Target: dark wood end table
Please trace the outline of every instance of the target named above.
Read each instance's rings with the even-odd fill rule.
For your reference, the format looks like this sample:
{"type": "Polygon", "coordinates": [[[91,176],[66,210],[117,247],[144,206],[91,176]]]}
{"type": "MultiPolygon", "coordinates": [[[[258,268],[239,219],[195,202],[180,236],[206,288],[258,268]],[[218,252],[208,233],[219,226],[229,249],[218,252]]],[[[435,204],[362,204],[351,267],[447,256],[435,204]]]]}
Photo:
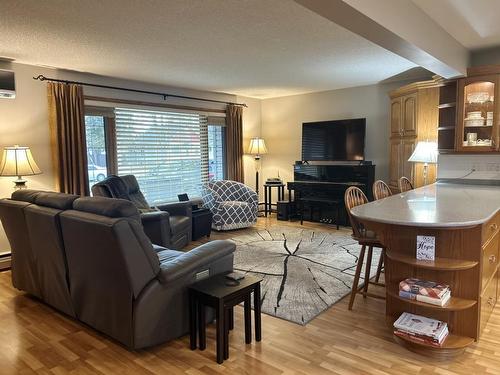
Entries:
{"type": "Polygon", "coordinates": [[[234,316],[233,308],[240,303],[244,302],[245,340],[246,344],[250,344],[252,340],[251,329],[251,293],[254,293],[255,338],[258,343],[262,339],[261,328],[261,321],[260,278],[248,275],[236,285],[229,285],[232,281],[227,279],[223,273],[198,282],[189,286],[190,320],[190,348],[194,351],[197,347],[197,332],[199,341],[199,349],[203,351],[206,347],[205,325],[206,327],[205,307],[211,307],[215,309],[216,319],[216,357],[219,364],[229,357],[229,332],[234,326],[234,316]]]}

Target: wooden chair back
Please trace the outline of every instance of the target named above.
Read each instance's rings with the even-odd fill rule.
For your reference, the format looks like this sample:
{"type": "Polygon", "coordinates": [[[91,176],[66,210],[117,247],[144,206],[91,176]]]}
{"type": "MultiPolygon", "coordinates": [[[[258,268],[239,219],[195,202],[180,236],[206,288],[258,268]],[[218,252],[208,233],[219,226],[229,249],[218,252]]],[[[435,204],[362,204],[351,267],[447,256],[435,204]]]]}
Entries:
{"type": "Polygon", "coordinates": [[[398,180],[398,184],[400,192],[405,192],[411,190],[415,189],[414,188],[410,180],[407,178],[403,176],[398,180]]]}
{"type": "Polygon", "coordinates": [[[361,232],[363,228],[359,222],[351,215],[351,209],[357,206],[368,203],[368,199],[362,190],[357,187],[351,186],[345,191],[344,200],[346,209],[353,231],[354,237],[360,238],[363,236],[361,232]]]}
{"type": "Polygon", "coordinates": [[[373,187],[373,195],[375,200],[383,199],[392,195],[392,192],[390,188],[385,182],[381,180],[378,180],[374,182],[373,187]]]}

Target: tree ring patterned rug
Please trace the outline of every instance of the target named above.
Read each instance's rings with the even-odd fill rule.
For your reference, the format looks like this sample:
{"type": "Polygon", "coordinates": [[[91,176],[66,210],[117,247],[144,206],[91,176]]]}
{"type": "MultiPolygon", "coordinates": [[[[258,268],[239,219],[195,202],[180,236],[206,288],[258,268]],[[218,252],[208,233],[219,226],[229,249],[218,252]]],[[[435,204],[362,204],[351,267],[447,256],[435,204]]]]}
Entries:
{"type": "MultiPolygon", "coordinates": [[[[235,235],[232,239],[236,244],[234,267],[236,271],[255,275],[262,278],[261,291],[262,312],[274,316],[304,325],[345,296],[350,293],[361,247],[357,242],[351,238],[350,232],[343,230],[329,232],[293,227],[273,226],[263,230],[253,230],[242,235],[235,235]]],[[[372,264],[370,275],[375,275],[381,249],[374,249],[372,264]]],[[[361,277],[360,286],[365,281],[361,277]]]]}

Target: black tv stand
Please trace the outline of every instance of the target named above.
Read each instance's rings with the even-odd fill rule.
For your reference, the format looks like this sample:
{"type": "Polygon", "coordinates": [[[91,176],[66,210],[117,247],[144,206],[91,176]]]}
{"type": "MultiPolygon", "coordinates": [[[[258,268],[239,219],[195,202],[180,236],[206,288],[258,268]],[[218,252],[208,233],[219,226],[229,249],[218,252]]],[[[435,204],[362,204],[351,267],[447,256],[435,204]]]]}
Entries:
{"type": "MultiPolygon", "coordinates": [[[[300,161],[295,163],[294,168],[294,181],[287,183],[290,203],[295,202],[300,198],[324,198],[339,201],[340,205],[338,215],[338,223],[341,225],[349,225],[347,215],[344,204],[344,194],[347,188],[351,186],[356,186],[363,190],[369,200],[373,200],[372,193],[372,186],[374,182],[375,174],[375,166],[370,161],[356,162],[333,162],[333,164],[325,162],[309,162],[312,164],[304,164],[300,161]]],[[[309,218],[313,221],[321,222],[337,216],[337,212],[328,212],[328,207],[322,212],[309,215],[301,215],[305,218],[309,218]]],[[[307,199],[305,199],[304,210],[311,212],[312,207],[307,207],[307,199]]]]}

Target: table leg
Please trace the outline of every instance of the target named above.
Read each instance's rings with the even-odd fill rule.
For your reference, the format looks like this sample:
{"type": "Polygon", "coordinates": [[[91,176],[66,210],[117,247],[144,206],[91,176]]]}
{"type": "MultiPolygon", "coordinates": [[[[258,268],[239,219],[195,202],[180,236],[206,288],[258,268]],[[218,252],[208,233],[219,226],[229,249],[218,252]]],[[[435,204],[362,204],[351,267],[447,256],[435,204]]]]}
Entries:
{"type": "Polygon", "coordinates": [[[196,339],[197,331],[197,321],[198,317],[197,308],[197,302],[193,291],[191,289],[189,292],[189,311],[190,317],[189,315],[190,327],[190,348],[191,350],[195,350],[197,345],[196,339]]]}
{"type": "Polygon", "coordinates": [[[206,315],[205,317],[206,308],[200,301],[197,306],[198,310],[198,323],[199,345],[199,349],[201,350],[205,350],[206,348],[206,315]]]}
{"type": "Polygon", "coordinates": [[[224,360],[228,359],[229,357],[229,331],[230,321],[229,317],[231,308],[225,308],[224,310],[225,315],[224,318],[224,360]]]}
{"type": "Polygon", "coordinates": [[[225,334],[224,329],[224,305],[222,299],[220,299],[216,309],[216,353],[217,363],[222,364],[224,355],[223,357],[224,337],[225,334]]]}
{"type": "Polygon", "coordinates": [[[234,309],[232,306],[229,310],[229,321],[228,319],[229,325],[229,330],[233,330],[234,328],[234,309]]]}
{"type": "Polygon", "coordinates": [[[268,199],[267,190],[268,190],[266,186],[264,186],[264,196],[265,194],[264,209],[265,215],[267,218],[268,208],[268,201],[267,197],[268,199]]]}
{"type": "Polygon", "coordinates": [[[257,283],[254,290],[254,307],[255,329],[255,337],[257,342],[261,341],[261,310],[260,283],[257,283]]]}
{"type": "Polygon", "coordinates": [[[246,344],[250,344],[252,339],[251,336],[251,303],[250,294],[246,297],[245,298],[244,302],[244,306],[245,336],[245,342],[246,344]]]}

